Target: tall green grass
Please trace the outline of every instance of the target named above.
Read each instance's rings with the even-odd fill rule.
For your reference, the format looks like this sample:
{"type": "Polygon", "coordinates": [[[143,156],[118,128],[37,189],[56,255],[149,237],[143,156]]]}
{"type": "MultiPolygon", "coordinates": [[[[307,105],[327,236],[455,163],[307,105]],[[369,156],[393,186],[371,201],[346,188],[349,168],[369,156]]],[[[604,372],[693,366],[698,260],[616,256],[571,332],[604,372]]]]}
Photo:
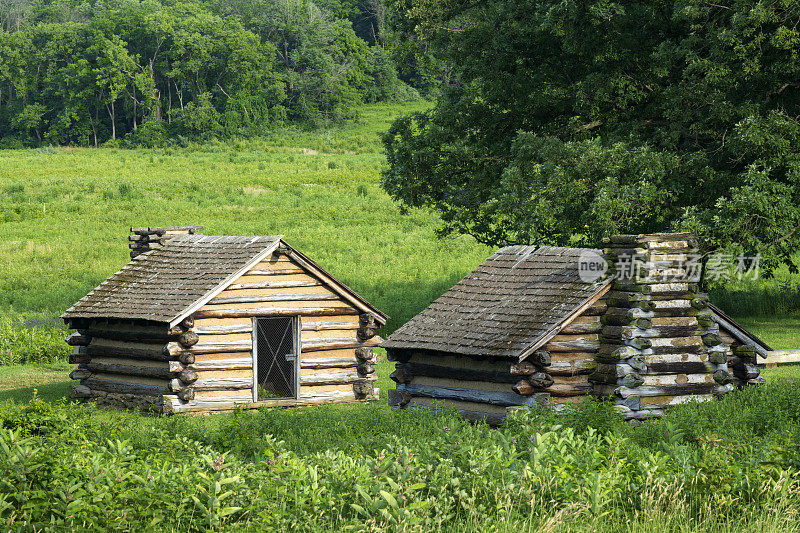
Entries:
{"type": "Polygon", "coordinates": [[[731,393],[723,401],[677,407],[664,418],[635,428],[626,424],[606,405],[589,399],[561,417],[543,408],[520,412],[499,430],[469,423],[451,414],[414,411],[392,414],[378,408],[362,409],[356,417],[318,408],[242,411],[215,417],[154,417],[32,400],[24,406],[0,403],[0,522],[10,529],[184,530],[421,531],[642,531],[718,531],[796,531],[800,498],[800,410],[800,387],[773,385],[731,393]]]}
{"type": "Polygon", "coordinates": [[[782,266],[776,270],[770,278],[761,277],[756,280],[732,280],[722,286],[713,288],[709,293],[711,300],[727,312],[738,317],[770,317],[786,315],[800,315],[800,276],[789,271],[788,267],[782,266]]]}
{"type": "Polygon", "coordinates": [[[6,315],[0,315],[0,365],[14,365],[32,363],[52,363],[65,360],[70,352],[70,347],[66,345],[64,341],[67,331],[61,323],[48,314],[29,314],[24,315],[11,313],[6,315]]]}

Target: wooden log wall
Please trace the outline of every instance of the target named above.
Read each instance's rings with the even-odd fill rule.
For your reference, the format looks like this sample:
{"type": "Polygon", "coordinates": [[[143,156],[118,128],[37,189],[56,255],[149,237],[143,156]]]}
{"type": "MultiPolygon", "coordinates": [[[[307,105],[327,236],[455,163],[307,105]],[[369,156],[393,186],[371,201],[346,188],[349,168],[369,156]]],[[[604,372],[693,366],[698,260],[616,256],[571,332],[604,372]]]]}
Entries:
{"type": "Polygon", "coordinates": [[[723,342],[727,342],[731,348],[727,353],[727,363],[733,375],[733,383],[739,388],[752,385],[760,385],[766,382],[765,378],[760,374],[760,369],[757,365],[757,354],[754,347],[749,345],[744,344],[723,333],[719,336],[723,337],[723,342]]]}
{"type": "Polygon", "coordinates": [[[511,373],[517,375],[519,379],[513,388],[514,392],[523,396],[546,394],[550,405],[557,410],[569,404],[577,403],[591,391],[592,385],[588,378],[595,368],[596,364],[595,358],[600,346],[601,316],[607,312],[607,304],[602,299],[590,307],[566,326],[540,349],[522,362],[511,365],[511,373]]]}
{"type": "Polygon", "coordinates": [[[396,390],[389,390],[389,402],[393,409],[421,408],[430,409],[456,409],[462,417],[472,420],[482,420],[494,425],[498,424],[507,413],[508,408],[547,402],[549,395],[540,391],[553,382],[545,372],[535,372],[543,366],[527,363],[516,369],[513,360],[470,357],[451,353],[390,349],[388,353],[389,360],[396,362],[396,369],[390,376],[397,384],[396,390]],[[515,391],[517,387],[526,377],[539,385],[540,392],[524,390],[524,395],[515,391]]]}
{"type": "Polygon", "coordinates": [[[172,226],[170,227],[131,227],[131,234],[129,237],[130,256],[132,259],[145,252],[161,248],[167,240],[177,235],[198,233],[204,226],[172,226]]]}
{"type": "Polygon", "coordinates": [[[600,300],[565,327],[542,348],[551,355],[551,361],[546,371],[553,377],[553,384],[545,390],[551,395],[551,404],[558,410],[559,405],[578,403],[593,387],[588,378],[596,366],[595,358],[600,346],[601,316],[607,312],[607,305],[604,300],[600,300]]]}
{"type": "Polygon", "coordinates": [[[595,355],[600,347],[599,334],[602,328],[600,317],[607,309],[605,302],[599,301],[589,308],[540,349],[521,362],[511,359],[473,357],[450,353],[395,349],[388,350],[389,360],[396,362],[396,369],[390,376],[397,384],[396,390],[389,391],[389,401],[393,409],[413,407],[430,408],[436,406],[456,409],[464,417],[473,420],[484,420],[491,424],[498,424],[509,410],[520,406],[551,403],[557,408],[564,404],[577,402],[590,391],[591,387],[588,377],[595,367],[595,355]]]}
{"type": "Polygon", "coordinates": [[[195,313],[193,333],[197,335],[197,343],[185,351],[177,343],[168,348],[175,354],[191,354],[195,361],[187,367],[198,374],[196,382],[183,385],[193,391],[185,403],[173,402],[172,411],[194,411],[232,409],[236,403],[252,402],[253,373],[252,358],[252,317],[301,315],[301,349],[299,398],[273,400],[256,404],[284,405],[349,401],[374,399],[379,393],[374,387],[376,356],[372,350],[382,340],[374,334],[379,326],[373,316],[358,310],[282,253],[278,252],[255,266],[195,313]]]}
{"type": "Polygon", "coordinates": [[[169,331],[164,327],[128,323],[93,321],[76,323],[78,331],[66,339],[75,349],[69,361],[76,365],[71,375],[80,384],[73,387],[72,397],[88,398],[110,406],[173,412],[230,410],[239,404],[253,402],[252,316],[301,316],[300,398],[268,400],[253,405],[298,405],[375,399],[380,391],[374,388],[376,355],[371,349],[382,340],[374,334],[379,326],[372,315],[360,312],[283,255],[277,253],[257,265],[178,326],[169,331]]]}
{"type": "Polygon", "coordinates": [[[605,252],[612,264],[612,272],[624,272],[621,260],[637,262],[645,267],[636,277],[620,276],[605,297],[608,309],[601,319],[602,325],[596,370],[590,376],[593,394],[612,398],[626,418],[637,420],[660,416],[670,406],[692,399],[704,400],[725,394],[734,388],[734,377],[727,368],[731,349],[720,336],[719,327],[712,318],[707,295],[699,293],[697,285],[689,278],[688,259],[694,248],[691,234],[664,234],[656,236],[612,236],[605,252]]]}
{"type": "Polygon", "coordinates": [[[164,397],[173,393],[173,382],[191,381],[193,377],[185,363],[169,353],[168,346],[180,345],[184,351],[198,341],[192,330],[192,319],[188,319],[170,331],[166,326],[161,327],[137,323],[117,321],[87,320],[73,321],[72,326],[78,330],[67,338],[66,342],[74,347],[69,362],[75,366],[69,377],[80,382],[71,388],[72,398],[90,399],[101,405],[127,409],[162,412],[164,408],[164,397]]]}

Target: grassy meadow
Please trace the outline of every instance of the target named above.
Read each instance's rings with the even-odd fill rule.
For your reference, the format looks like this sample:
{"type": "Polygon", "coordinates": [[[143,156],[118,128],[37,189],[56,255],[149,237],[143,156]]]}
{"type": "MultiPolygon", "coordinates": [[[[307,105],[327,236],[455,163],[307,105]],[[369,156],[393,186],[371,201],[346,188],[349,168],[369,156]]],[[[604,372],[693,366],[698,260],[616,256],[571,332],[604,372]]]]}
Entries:
{"type": "MultiPolygon", "coordinates": [[[[766,371],[768,385],[731,393],[723,401],[679,406],[661,420],[634,427],[623,422],[608,406],[588,400],[563,417],[543,409],[520,413],[499,430],[464,422],[450,413],[390,412],[384,400],[369,403],[255,411],[196,417],[156,417],[67,404],[66,332],[55,317],[128,260],[127,238],[129,226],[203,224],[205,234],[281,235],[391,316],[384,335],[401,325],[483,260],[492,251],[465,236],[437,239],[437,216],[424,210],[401,211],[378,186],[384,158],[378,136],[395,117],[430,104],[364,106],[359,121],[317,131],[286,129],[263,139],[149,150],[49,148],[0,152],[0,403],[0,524],[8,530],[75,531],[593,531],[800,531],[800,389],[777,378],[800,374],[796,365],[766,371]]],[[[796,277],[780,270],[773,280],[716,291],[711,297],[776,348],[800,348],[796,277]]],[[[381,391],[391,388],[391,365],[382,359],[377,366],[381,391]]]]}
{"type": "Polygon", "coordinates": [[[417,210],[403,214],[377,184],[384,161],[377,132],[385,130],[393,117],[426,106],[422,104],[368,106],[362,112],[360,121],[320,132],[285,131],[266,139],[189,148],[138,150],[56,148],[3,151],[0,158],[0,311],[56,316],[127,262],[129,226],[203,224],[208,235],[281,235],[391,316],[390,330],[417,313],[422,302],[430,301],[482,260],[490,251],[464,236],[439,241],[434,234],[437,223],[434,214],[417,210]]]}
{"type": "MultiPolygon", "coordinates": [[[[234,412],[226,415],[155,417],[51,401],[65,390],[63,382],[41,387],[36,398],[0,402],[0,522],[9,530],[66,531],[515,531],[674,531],[679,532],[800,531],[800,432],[800,388],[779,382],[732,393],[719,402],[681,405],[661,420],[634,427],[623,422],[607,405],[588,400],[564,416],[540,409],[519,412],[498,430],[466,422],[451,413],[389,412],[384,403],[234,412]]],[[[31,378],[25,368],[10,368],[10,378],[21,385],[31,378]]]]}

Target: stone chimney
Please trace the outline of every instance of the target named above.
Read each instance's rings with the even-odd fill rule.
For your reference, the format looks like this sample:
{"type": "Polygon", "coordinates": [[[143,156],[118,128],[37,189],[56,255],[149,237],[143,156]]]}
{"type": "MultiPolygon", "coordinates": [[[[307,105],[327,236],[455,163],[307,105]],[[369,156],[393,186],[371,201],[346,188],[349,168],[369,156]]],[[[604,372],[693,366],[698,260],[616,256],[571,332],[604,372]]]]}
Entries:
{"type": "Polygon", "coordinates": [[[172,226],[170,227],[131,227],[129,239],[130,256],[132,259],[143,253],[163,247],[164,243],[171,238],[178,235],[193,234],[198,233],[204,226],[172,226]]]}
{"type": "Polygon", "coordinates": [[[708,306],[708,295],[699,292],[702,264],[694,235],[686,233],[662,233],[643,235],[618,235],[607,239],[605,253],[610,275],[614,277],[610,291],[606,294],[607,310],[601,318],[603,326],[596,370],[590,377],[595,394],[612,398],[627,419],[638,420],[661,416],[669,407],[691,399],[706,400],[733,390],[732,379],[727,367],[727,353],[730,349],[719,336],[719,329],[708,306]]]}

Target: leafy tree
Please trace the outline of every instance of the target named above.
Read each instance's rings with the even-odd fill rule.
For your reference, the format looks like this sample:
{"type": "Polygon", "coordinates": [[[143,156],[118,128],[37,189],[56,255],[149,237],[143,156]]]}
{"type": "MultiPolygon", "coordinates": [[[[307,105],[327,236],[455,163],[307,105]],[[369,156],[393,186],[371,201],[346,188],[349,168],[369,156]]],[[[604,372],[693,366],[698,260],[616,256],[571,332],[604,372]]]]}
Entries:
{"type": "Polygon", "coordinates": [[[18,31],[27,24],[31,14],[32,8],[30,0],[0,0],[0,28],[9,32],[18,31]]]}
{"type": "Polygon", "coordinates": [[[209,137],[219,133],[221,127],[220,122],[220,115],[211,103],[211,94],[206,92],[200,94],[194,101],[190,102],[182,109],[176,112],[175,122],[178,127],[178,131],[197,137],[205,136],[209,137]]]}
{"type": "Polygon", "coordinates": [[[0,0],[0,135],[16,142],[42,142],[99,145],[105,141],[153,144],[172,135],[205,138],[212,136],[257,134],[291,117],[300,120],[340,119],[352,116],[361,102],[394,98],[404,88],[383,48],[374,49],[356,35],[348,18],[359,10],[359,0],[326,0],[322,9],[313,0],[31,0],[5,4],[0,0]],[[146,122],[147,132],[136,132],[146,122]]]}
{"type": "Polygon", "coordinates": [[[286,70],[286,105],[292,117],[304,120],[336,120],[352,116],[355,107],[364,101],[370,101],[374,98],[391,99],[400,85],[393,65],[391,74],[386,72],[386,59],[382,52],[373,50],[354,31],[350,20],[336,17],[352,11],[357,4],[339,1],[320,3],[308,0],[215,0],[212,4],[215,10],[224,14],[240,16],[246,27],[261,37],[262,41],[272,43],[276,50],[278,63],[286,70]]]}
{"type": "Polygon", "coordinates": [[[496,0],[475,3],[414,1],[408,12],[417,35],[437,46],[454,69],[457,83],[446,89],[434,110],[396,121],[385,138],[390,166],[382,178],[385,189],[407,206],[429,206],[441,212],[446,231],[466,232],[485,244],[514,243],[599,245],[602,237],[615,233],[686,229],[701,233],[708,248],[731,245],[747,252],[761,251],[767,267],[790,261],[800,239],[800,1],[768,2],[758,0],[647,2],[496,0]]]}
{"type": "Polygon", "coordinates": [[[35,103],[26,106],[17,114],[12,117],[11,122],[14,128],[25,132],[33,130],[36,136],[37,140],[42,141],[41,130],[42,119],[45,114],[46,110],[43,104],[35,103]]]}
{"type": "MultiPolygon", "coordinates": [[[[0,115],[0,129],[6,135],[12,134],[57,143],[87,143],[95,146],[135,131],[147,117],[172,123],[174,108],[180,111],[180,120],[170,128],[171,133],[202,137],[224,133],[248,133],[284,116],[280,109],[285,96],[282,75],[275,70],[275,50],[232,18],[227,19],[203,9],[196,3],[178,2],[168,6],[152,0],[117,0],[106,3],[75,3],[70,0],[36,5],[37,22],[14,33],[0,32],[0,104],[6,103],[0,115]],[[62,21],[78,13],[88,14],[84,22],[62,21]],[[199,132],[198,124],[208,125],[208,131],[199,132]]],[[[151,144],[162,129],[149,124],[147,135],[132,136],[130,140],[144,139],[151,144]]]]}

